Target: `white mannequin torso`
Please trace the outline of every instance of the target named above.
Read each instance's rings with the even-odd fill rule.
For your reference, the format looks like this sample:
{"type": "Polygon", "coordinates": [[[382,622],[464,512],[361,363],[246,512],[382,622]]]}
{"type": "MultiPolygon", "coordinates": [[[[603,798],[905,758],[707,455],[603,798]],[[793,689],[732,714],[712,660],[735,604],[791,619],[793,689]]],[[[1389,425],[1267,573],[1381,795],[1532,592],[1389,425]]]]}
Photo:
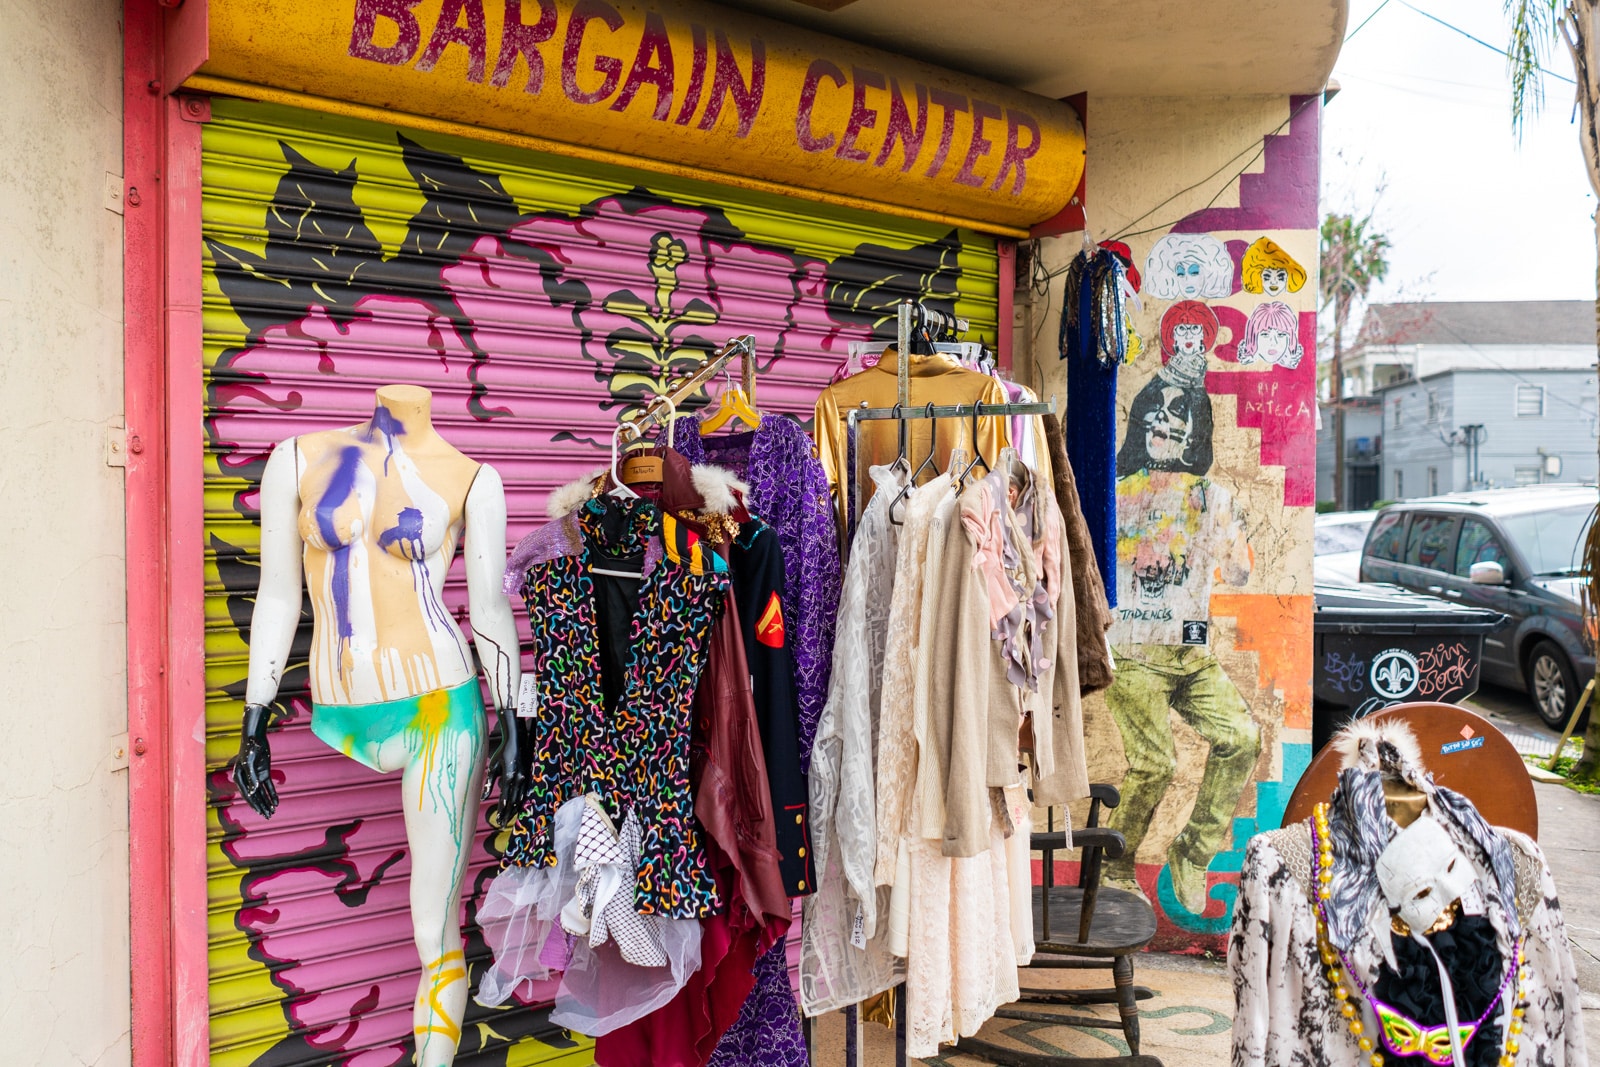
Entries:
{"type": "Polygon", "coordinates": [[[313,702],[320,704],[366,704],[393,700],[463,684],[476,673],[465,637],[443,603],[443,591],[450,564],[466,530],[466,568],[474,629],[497,706],[506,707],[513,698],[518,672],[515,623],[499,582],[504,563],[505,492],[496,471],[460,453],[434,431],[429,418],[429,393],[413,386],[380,388],[373,419],[356,426],[301,435],[277,446],[262,480],[262,573],[253,628],[247,701],[265,704],[275,696],[299,613],[302,568],[315,619],[309,669],[313,702]]]}

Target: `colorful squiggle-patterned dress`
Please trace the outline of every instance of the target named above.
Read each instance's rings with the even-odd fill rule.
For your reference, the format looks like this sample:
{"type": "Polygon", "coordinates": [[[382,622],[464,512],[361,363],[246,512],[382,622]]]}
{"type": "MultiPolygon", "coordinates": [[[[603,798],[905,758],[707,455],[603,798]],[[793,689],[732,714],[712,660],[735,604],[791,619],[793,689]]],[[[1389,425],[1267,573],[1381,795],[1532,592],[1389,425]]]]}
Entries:
{"type": "MultiPolygon", "coordinates": [[[[508,866],[553,866],[553,827],[555,809],[572,796],[595,792],[613,820],[633,810],[643,831],[634,898],[637,912],[690,919],[710,915],[721,906],[700,839],[689,776],[692,699],[706,660],[707,640],[730,587],[728,565],[694,525],[660,510],[650,500],[599,496],[532,536],[547,540],[554,550],[537,554],[525,573],[522,590],[531,626],[535,699],[529,800],[514,824],[504,860],[508,866]],[[631,618],[603,617],[590,564],[598,558],[646,563],[631,618]]],[[[608,589],[606,604],[619,602],[616,589],[608,589]]]]}

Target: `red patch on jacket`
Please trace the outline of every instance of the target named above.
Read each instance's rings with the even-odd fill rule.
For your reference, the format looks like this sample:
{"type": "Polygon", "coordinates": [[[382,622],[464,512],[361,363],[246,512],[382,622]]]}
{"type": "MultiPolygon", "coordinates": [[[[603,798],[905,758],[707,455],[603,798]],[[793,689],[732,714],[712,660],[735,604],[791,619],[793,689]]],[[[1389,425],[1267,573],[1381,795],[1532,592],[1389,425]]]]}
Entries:
{"type": "Polygon", "coordinates": [[[777,649],[783,647],[785,640],[784,624],[779,599],[775,592],[770,595],[768,604],[758,620],[756,627],[757,640],[769,647],[777,649]]]}

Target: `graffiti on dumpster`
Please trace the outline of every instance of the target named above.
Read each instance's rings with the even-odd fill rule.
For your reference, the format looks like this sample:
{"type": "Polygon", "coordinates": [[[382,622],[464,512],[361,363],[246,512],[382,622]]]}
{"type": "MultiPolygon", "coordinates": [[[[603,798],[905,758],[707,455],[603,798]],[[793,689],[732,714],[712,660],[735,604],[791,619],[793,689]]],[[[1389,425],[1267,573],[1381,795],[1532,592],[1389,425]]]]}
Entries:
{"type": "Polygon", "coordinates": [[[1365,687],[1366,659],[1336,651],[1329,651],[1324,655],[1323,673],[1330,687],[1340,693],[1358,693],[1365,687]]]}
{"type": "Polygon", "coordinates": [[[1417,660],[1420,677],[1417,689],[1418,696],[1433,698],[1471,684],[1473,672],[1472,654],[1464,643],[1457,641],[1441,643],[1419,655],[1417,660]]]}

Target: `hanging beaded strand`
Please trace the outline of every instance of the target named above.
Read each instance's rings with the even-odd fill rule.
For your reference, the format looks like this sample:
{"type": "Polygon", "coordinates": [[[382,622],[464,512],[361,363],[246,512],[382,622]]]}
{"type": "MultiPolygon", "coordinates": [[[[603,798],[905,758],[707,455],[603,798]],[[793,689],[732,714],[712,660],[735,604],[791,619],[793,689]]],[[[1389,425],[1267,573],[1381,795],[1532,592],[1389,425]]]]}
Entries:
{"type": "MultiPolygon", "coordinates": [[[[1351,1001],[1352,991],[1345,983],[1347,979],[1377,1009],[1375,1000],[1352,971],[1346,958],[1329,943],[1326,919],[1327,902],[1332,896],[1333,845],[1328,822],[1328,803],[1321,803],[1315,807],[1312,823],[1316,926],[1319,957],[1341,1014],[1371,1067],[1384,1067],[1385,1055],[1376,1049],[1373,1038],[1367,1035],[1358,1007],[1351,1001]]],[[[1519,937],[1513,947],[1514,963],[1495,998],[1473,1027],[1474,1033],[1492,1013],[1516,977],[1516,996],[1499,1061],[1499,1067],[1513,1067],[1519,1051],[1528,1001],[1527,984],[1531,976],[1523,951],[1523,940],[1519,937]]]]}

